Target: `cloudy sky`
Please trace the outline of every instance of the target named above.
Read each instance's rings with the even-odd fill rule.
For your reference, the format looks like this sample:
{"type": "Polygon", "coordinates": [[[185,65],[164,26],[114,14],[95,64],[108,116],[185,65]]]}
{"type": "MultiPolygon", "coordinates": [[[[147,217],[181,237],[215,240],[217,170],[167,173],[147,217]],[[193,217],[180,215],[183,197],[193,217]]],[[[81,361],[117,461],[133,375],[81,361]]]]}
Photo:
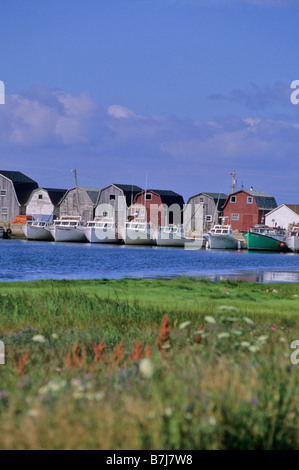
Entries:
{"type": "Polygon", "coordinates": [[[0,55],[0,79],[5,83],[5,104],[0,106],[0,170],[20,170],[39,182],[39,186],[68,188],[74,185],[72,169],[77,168],[79,185],[102,187],[113,182],[131,184],[157,189],[172,189],[187,197],[201,191],[230,193],[231,187],[231,171],[235,168],[237,175],[237,189],[253,187],[274,195],[279,203],[299,203],[299,106],[291,103],[291,82],[299,79],[299,0],[85,0],[11,0],[1,4],[0,55]]]}

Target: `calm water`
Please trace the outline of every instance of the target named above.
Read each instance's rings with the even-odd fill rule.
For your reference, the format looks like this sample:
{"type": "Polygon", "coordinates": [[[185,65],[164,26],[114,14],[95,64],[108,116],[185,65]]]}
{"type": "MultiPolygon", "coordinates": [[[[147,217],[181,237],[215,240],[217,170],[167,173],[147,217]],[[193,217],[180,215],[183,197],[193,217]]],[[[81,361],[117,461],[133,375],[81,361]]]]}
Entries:
{"type": "Polygon", "coordinates": [[[105,278],[140,277],[146,278],[169,277],[184,275],[209,278],[214,280],[229,279],[242,279],[261,282],[299,282],[299,255],[274,253],[258,253],[242,251],[216,251],[173,249],[156,247],[107,246],[101,245],[58,243],[5,240],[0,240],[0,281],[28,281],[42,279],[96,279],[105,278]]]}

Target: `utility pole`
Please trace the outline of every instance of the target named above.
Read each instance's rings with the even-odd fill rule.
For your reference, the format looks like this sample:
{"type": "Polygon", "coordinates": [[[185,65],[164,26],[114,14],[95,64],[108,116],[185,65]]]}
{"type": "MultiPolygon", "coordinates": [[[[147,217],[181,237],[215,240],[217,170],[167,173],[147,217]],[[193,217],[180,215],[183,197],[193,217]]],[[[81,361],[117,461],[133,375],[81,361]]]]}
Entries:
{"type": "Polygon", "coordinates": [[[236,178],[235,180],[236,173],[234,168],[232,173],[229,174],[232,175],[232,193],[236,192],[235,191],[235,186],[237,183],[236,178]]]}
{"type": "Polygon", "coordinates": [[[75,181],[76,193],[77,205],[78,213],[81,217],[79,202],[78,184],[77,178],[77,174],[76,169],[74,169],[70,171],[73,172],[75,177],[75,181]]]}

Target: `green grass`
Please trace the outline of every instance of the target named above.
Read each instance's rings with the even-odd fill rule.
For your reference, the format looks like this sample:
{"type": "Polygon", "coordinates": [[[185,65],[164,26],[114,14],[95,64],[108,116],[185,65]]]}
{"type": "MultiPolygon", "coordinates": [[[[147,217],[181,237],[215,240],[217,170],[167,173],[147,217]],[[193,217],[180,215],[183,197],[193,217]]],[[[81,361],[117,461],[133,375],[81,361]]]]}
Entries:
{"type": "Polygon", "coordinates": [[[182,449],[299,449],[299,401],[297,394],[299,375],[296,366],[290,362],[291,342],[299,338],[299,284],[259,284],[231,281],[215,283],[188,278],[177,278],[170,280],[159,280],[41,281],[30,283],[0,283],[0,337],[6,345],[6,366],[0,366],[0,410],[2,429],[0,448],[24,449],[182,449]],[[160,351],[156,342],[164,315],[169,316],[171,328],[169,340],[160,351]],[[148,363],[140,357],[134,359],[132,352],[136,345],[140,341],[143,354],[150,345],[151,354],[148,363]],[[99,344],[103,338],[105,342],[105,357],[95,364],[94,343],[99,344]],[[80,346],[82,363],[75,363],[73,348],[76,343],[80,346]],[[23,368],[21,362],[27,352],[29,362],[23,368]],[[37,335],[42,335],[43,343],[32,340],[37,335]],[[149,374],[143,371],[144,363],[151,369],[149,374]]]}

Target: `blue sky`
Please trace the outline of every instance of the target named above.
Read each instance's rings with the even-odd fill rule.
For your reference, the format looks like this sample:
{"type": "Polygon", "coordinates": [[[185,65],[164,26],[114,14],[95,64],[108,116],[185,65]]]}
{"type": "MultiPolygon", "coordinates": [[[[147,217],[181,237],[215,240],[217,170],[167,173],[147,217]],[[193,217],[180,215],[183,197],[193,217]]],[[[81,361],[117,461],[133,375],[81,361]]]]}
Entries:
{"type": "Polygon", "coordinates": [[[292,105],[290,83],[299,78],[298,46],[299,42],[299,1],[286,0],[88,0],[84,2],[76,0],[11,0],[1,4],[1,56],[0,78],[6,86],[6,104],[0,106],[0,169],[20,170],[37,180],[41,187],[72,187],[74,183],[71,168],[77,168],[80,185],[103,187],[112,182],[135,184],[144,187],[147,179],[149,187],[155,189],[171,189],[180,193],[186,198],[200,191],[229,192],[231,187],[231,172],[234,167],[237,173],[237,189],[253,187],[273,194],[279,203],[299,203],[299,106],[292,105]]]}

